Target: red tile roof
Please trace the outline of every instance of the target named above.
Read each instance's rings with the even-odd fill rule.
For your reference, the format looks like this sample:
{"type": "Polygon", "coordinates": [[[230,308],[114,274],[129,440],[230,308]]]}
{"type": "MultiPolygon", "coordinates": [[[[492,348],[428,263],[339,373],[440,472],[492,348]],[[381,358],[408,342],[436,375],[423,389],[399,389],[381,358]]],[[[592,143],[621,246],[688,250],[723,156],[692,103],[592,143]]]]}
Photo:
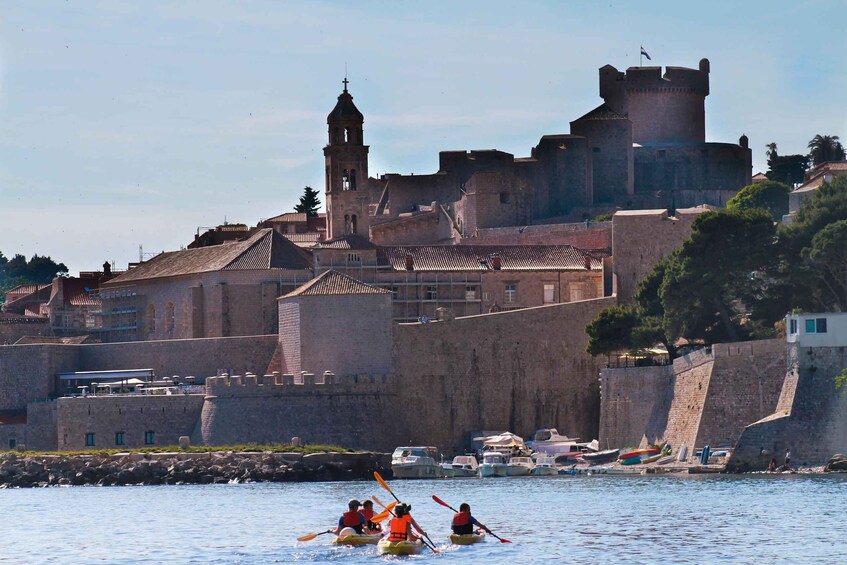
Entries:
{"type": "Polygon", "coordinates": [[[371,294],[390,294],[389,290],[369,285],[351,277],[333,270],[328,270],[290,293],[287,294],[281,298],[287,298],[299,296],[332,295],[371,294]]]}
{"type": "Polygon", "coordinates": [[[141,280],[227,270],[251,270],[275,268],[298,270],[310,269],[310,255],[299,248],[273,229],[266,228],[257,231],[248,239],[227,244],[163,253],[115,278],[104,284],[105,287],[141,280]]]}
{"type": "Polygon", "coordinates": [[[388,265],[395,271],[406,271],[406,255],[412,256],[415,271],[483,271],[492,270],[492,256],[497,255],[500,259],[502,271],[539,271],[584,270],[587,257],[591,270],[602,270],[602,261],[597,257],[568,245],[444,245],[442,246],[388,246],[378,248],[377,257],[380,264],[388,265]]]}
{"type": "Polygon", "coordinates": [[[320,249],[346,249],[353,250],[374,249],[376,246],[363,236],[357,235],[348,235],[335,238],[325,241],[318,242],[314,247],[320,249]]]}

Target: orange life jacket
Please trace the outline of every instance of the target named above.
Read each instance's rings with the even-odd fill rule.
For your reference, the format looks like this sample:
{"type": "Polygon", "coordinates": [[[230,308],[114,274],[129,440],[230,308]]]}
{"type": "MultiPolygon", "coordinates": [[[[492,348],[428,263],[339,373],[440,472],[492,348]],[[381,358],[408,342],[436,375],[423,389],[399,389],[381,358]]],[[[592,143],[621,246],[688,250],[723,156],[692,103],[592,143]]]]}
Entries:
{"type": "Polygon", "coordinates": [[[350,511],[346,512],[342,515],[343,525],[346,527],[361,527],[363,523],[362,517],[359,511],[350,511]]]}
{"type": "Polygon", "coordinates": [[[459,512],[454,515],[452,525],[455,526],[463,526],[469,524],[471,515],[470,512],[459,512]]]}
{"type": "Polygon", "coordinates": [[[407,531],[409,522],[406,517],[398,518],[391,518],[390,525],[389,541],[407,541],[407,531]]]}
{"type": "Polygon", "coordinates": [[[363,508],[360,512],[365,518],[365,520],[369,521],[374,517],[375,513],[373,509],[363,508]]]}

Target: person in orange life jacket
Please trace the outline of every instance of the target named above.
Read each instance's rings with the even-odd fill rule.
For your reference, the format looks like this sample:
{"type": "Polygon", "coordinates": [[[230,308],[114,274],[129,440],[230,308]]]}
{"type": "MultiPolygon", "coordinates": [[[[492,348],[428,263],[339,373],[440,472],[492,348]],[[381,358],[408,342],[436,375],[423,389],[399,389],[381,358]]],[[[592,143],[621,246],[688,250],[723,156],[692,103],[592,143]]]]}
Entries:
{"type": "Polygon", "coordinates": [[[466,503],[462,503],[459,509],[460,511],[454,515],[452,523],[452,530],[454,534],[461,535],[475,534],[474,526],[477,526],[486,532],[491,533],[489,529],[483,524],[473,518],[470,512],[470,506],[466,503]]]}
{"type": "Polygon", "coordinates": [[[361,513],[365,518],[367,522],[367,528],[371,531],[378,532],[382,529],[380,524],[372,522],[371,520],[376,513],[374,512],[373,507],[373,501],[366,499],[363,503],[361,513]]]}
{"type": "Polygon", "coordinates": [[[411,508],[411,505],[401,504],[394,508],[395,516],[389,523],[388,541],[407,541],[417,542],[419,537],[412,532],[412,526],[423,536],[427,535],[425,531],[420,527],[408,512],[411,508]]]}
{"type": "Polygon", "coordinates": [[[329,533],[334,533],[337,537],[343,528],[348,527],[354,529],[358,535],[369,533],[365,531],[367,522],[363,514],[358,510],[361,505],[359,501],[355,499],[351,499],[348,503],[348,511],[342,514],[339,519],[336,530],[328,530],[329,533]]]}

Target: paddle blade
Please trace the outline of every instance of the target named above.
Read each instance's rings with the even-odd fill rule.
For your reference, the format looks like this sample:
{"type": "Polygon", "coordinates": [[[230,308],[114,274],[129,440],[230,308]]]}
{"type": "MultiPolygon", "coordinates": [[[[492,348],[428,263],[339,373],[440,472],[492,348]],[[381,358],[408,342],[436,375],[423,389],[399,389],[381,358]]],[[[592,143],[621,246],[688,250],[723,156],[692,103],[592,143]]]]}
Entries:
{"type": "Polygon", "coordinates": [[[501,543],[513,543],[510,540],[503,538],[499,538],[501,543]]]}
{"type": "Polygon", "coordinates": [[[376,496],[372,496],[371,498],[384,509],[388,509],[388,506],[387,506],[380,501],[376,496]]]}
{"type": "Polygon", "coordinates": [[[374,471],[374,476],[377,482],[387,491],[391,493],[392,492],[389,486],[377,471],[374,471]]]}
{"type": "Polygon", "coordinates": [[[386,510],[382,512],[373,516],[370,520],[372,522],[377,523],[382,521],[386,519],[390,514],[389,510],[386,510]]]}
{"type": "Polygon", "coordinates": [[[297,541],[303,542],[312,540],[313,539],[314,539],[321,534],[319,533],[311,533],[313,534],[308,534],[297,538],[297,541]]]}
{"type": "Polygon", "coordinates": [[[432,495],[432,499],[437,503],[450,509],[454,511],[456,511],[450,505],[445,502],[435,495],[432,495]]]}

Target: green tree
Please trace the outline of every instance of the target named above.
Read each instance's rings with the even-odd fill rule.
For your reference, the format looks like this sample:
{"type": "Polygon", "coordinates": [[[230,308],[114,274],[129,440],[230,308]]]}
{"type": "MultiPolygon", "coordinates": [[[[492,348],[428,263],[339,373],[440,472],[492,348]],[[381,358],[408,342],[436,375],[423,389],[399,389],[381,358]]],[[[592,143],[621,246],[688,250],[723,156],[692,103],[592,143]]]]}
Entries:
{"type": "Polygon", "coordinates": [[[692,221],[692,234],[668,264],[659,292],[664,312],[664,326],[667,334],[712,343],[723,341],[739,341],[749,336],[749,332],[743,328],[747,310],[743,298],[759,294],[763,281],[755,274],[768,264],[775,242],[775,225],[769,214],[762,209],[736,210],[705,211],[692,221]]]}
{"type": "Polygon", "coordinates": [[[814,167],[824,162],[831,161],[840,161],[845,160],[845,150],[838,137],[818,134],[809,142],[808,147],[810,150],[809,157],[814,167]]]}
{"type": "Polygon", "coordinates": [[[68,274],[68,269],[64,264],[55,262],[48,256],[40,256],[36,254],[28,261],[25,256],[18,254],[14,255],[11,259],[7,259],[0,251],[0,294],[4,299],[6,291],[22,284],[48,284],[57,276],[62,276],[68,274]]]}
{"type": "Polygon", "coordinates": [[[727,204],[727,209],[743,209],[760,208],[769,212],[775,221],[780,221],[782,217],[788,213],[788,196],[790,189],[788,185],[775,181],[768,180],[746,186],[739,191],[727,204]]]}
{"type": "Polygon", "coordinates": [[[319,192],[307,185],[304,189],[304,194],[300,197],[299,204],[295,205],[294,210],[299,213],[306,213],[308,216],[313,217],[318,215],[318,209],[321,203],[318,197],[319,192]]]}
{"type": "Polygon", "coordinates": [[[633,306],[612,306],[602,310],[595,319],[590,322],[586,328],[586,332],[589,337],[587,352],[592,355],[607,354],[632,348],[632,331],[638,323],[638,316],[636,310],[633,306]]]}
{"type": "Polygon", "coordinates": [[[793,155],[779,156],[774,152],[768,159],[768,170],[765,174],[769,180],[781,182],[791,186],[803,182],[805,172],[809,167],[809,157],[805,155],[793,155]]]}
{"type": "Polygon", "coordinates": [[[811,260],[813,266],[816,270],[816,277],[820,282],[828,297],[836,303],[840,311],[847,311],[847,220],[840,220],[826,226],[815,234],[811,243],[811,247],[806,250],[805,256],[811,260]]]}
{"type": "Polygon", "coordinates": [[[667,332],[664,324],[665,310],[659,293],[668,267],[676,258],[678,252],[676,251],[657,262],[650,274],[640,281],[634,298],[638,306],[638,324],[633,331],[633,342],[642,347],[648,347],[660,343],[665,346],[671,360],[677,356],[677,349],[675,344],[679,336],[667,332]]]}

